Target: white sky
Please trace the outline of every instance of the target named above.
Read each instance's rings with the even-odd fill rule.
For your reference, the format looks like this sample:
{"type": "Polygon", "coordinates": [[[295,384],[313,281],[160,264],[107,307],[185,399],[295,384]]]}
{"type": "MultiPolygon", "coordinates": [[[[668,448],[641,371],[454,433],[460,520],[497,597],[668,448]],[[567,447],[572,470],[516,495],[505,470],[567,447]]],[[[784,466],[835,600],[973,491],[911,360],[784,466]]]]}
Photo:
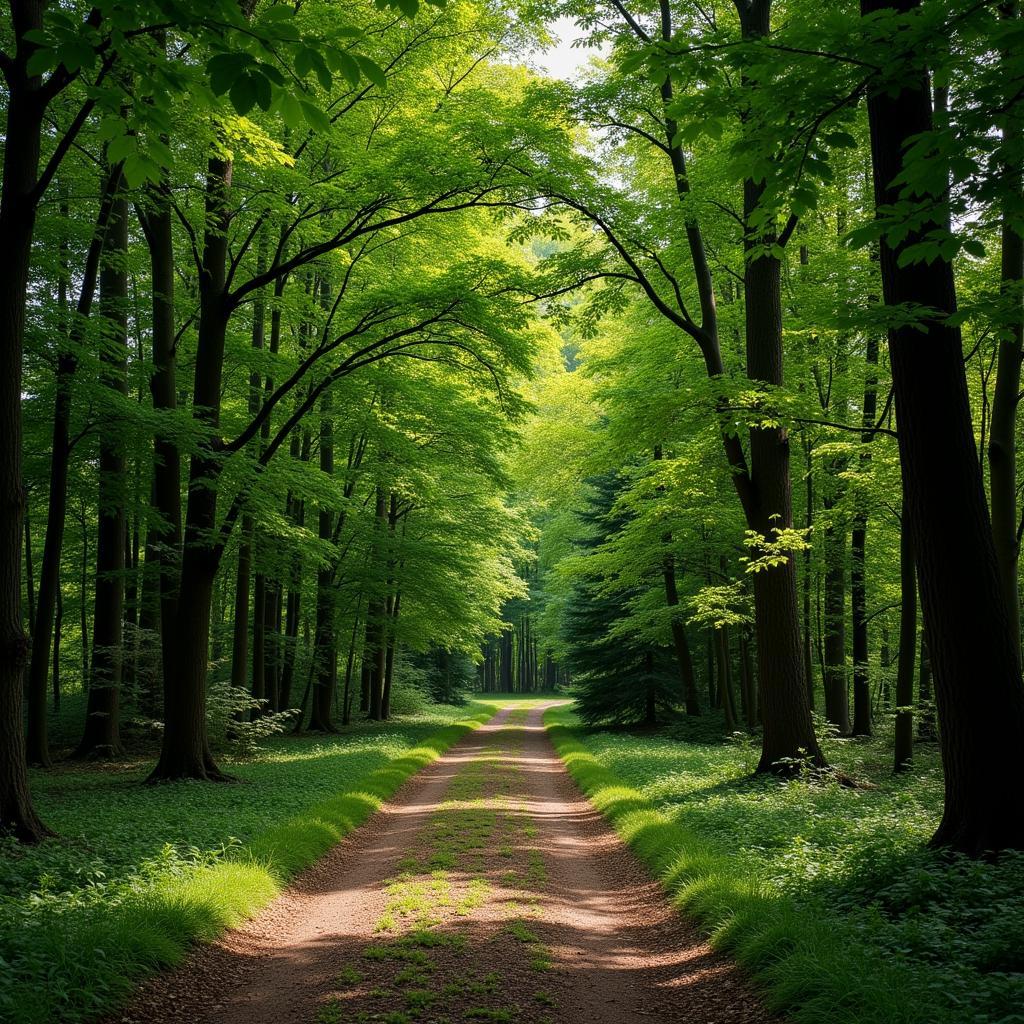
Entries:
{"type": "Polygon", "coordinates": [[[585,65],[591,57],[600,54],[600,50],[571,46],[574,40],[582,38],[584,34],[571,17],[560,17],[549,24],[550,33],[558,39],[558,43],[543,51],[537,51],[532,58],[540,68],[552,77],[568,80],[574,78],[585,65]]]}

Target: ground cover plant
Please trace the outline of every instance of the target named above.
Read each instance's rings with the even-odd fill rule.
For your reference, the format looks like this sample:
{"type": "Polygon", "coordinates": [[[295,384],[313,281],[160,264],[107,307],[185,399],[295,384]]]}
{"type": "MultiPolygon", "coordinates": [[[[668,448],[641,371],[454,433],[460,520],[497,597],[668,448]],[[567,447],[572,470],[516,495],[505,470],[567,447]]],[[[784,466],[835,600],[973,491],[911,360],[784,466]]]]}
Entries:
{"type": "Polygon", "coordinates": [[[494,712],[494,704],[474,702],[463,707],[433,705],[428,713],[391,723],[364,723],[342,736],[269,738],[257,756],[229,763],[238,783],[212,788],[183,783],[144,789],[145,764],[68,767],[40,778],[39,797],[61,827],[62,840],[27,849],[5,839],[0,867],[0,1006],[4,1021],[31,1022],[86,1020],[111,1007],[145,971],[177,962],[193,940],[207,940],[266,904],[292,875],[309,864],[369,815],[409,776],[494,712]]]}
{"type": "Polygon", "coordinates": [[[913,775],[890,773],[886,729],[872,741],[826,740],[830,760],[863,785],[856,789],[832,779],[778,781],[753,776],[757,754],[745,737],[725,739],[710,721],[699,728],[678,725],[644,733],[587,729],[569,708],[548,711],[554,742],[578,783],[659,878],[683,912],[691,914],[767,986],[768,998],[798,1021],[903,1022],[1021,1021],[1024,990],[1024,858],[1013,852],[992,863],[929,850],[924,846],[942,812],[942,777],[936,750],[923,747],[913,775]]]}

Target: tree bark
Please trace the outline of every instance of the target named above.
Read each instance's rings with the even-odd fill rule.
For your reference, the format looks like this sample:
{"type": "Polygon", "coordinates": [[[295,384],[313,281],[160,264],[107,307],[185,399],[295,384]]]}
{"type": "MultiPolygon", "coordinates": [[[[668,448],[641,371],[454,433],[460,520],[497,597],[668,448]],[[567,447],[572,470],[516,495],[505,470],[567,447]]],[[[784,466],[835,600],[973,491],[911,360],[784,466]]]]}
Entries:
{"type": "MultiPolygon", "coordinates": [[[[993,539],[1011,632],[1020,648],[1019,552],[1017,499],[1016,426],[1021,380],[1021,367],[1024,350],[1024,308],[1021,288],[1024,281],[1024,238],[1012,225],[1022,202],[1022,169],[1018,160],[1002,168],[1005,191],[1001,246],[1001,286],[1013,304],[1014,314],[1000,332],[988,449],[990,501],[993,539]]],[[[1024,140],[1024,130],[1018,105],[1010,98],[1002,127],[1002,148],[1011,153],[1019,152],[1024,140]]],[[[1000,4],[1001,17],[1015,19],[1020,17],[1016,2],[1000,4]]]]}
{"type": "MultiPolygon", "coordinates": [[[[852,735],[867,736],[872,734],[867,611],[866,574],[866,545],[868,514],[863,489],[859,489],[856,498],[857,506],[852,527],[851,546],[851,580],[853,683],[853,700],[854,706],[852,735]]],[[[873,332],[867,339],[866,354],[867,369],[862,410],[862,446],[859,455],[860,475],[866,476],[871,460],[870,445],[875,435],[871,432],[877,412],[877,367],[879,351],[879,339],[873,332]]]]}
{"type": "Polygon", "coordinates": [[[169,660],[173,671],[165,673],[165,725],[159,761],[149,779],[153,781],[186,778],[218,781],[227,778],[217,767],[209,747],[205,714],[210,622],[213,590],[219,558],[215,537],[217,501],[216,482],[219,476],[220,461],[212,446],[219,423],[227,319],[226,286],[227,243],[229,216],[227,200],[231,182],[231,161],[212,156],[208,165],[206,200],[206,224],[200,280],[200,311],[193,391],[193,416],[210,435],[191,458],[177,612],[172,627],[164,632],[172,647],[169,660]]]}
{"type": "Polygon", "coordinates": [[[48,833],[31,804],[26,768],[23,711],[23,681],[31,646],[23,626],[21,607],[21,551],[25,497],[22,464],[22,421],[21,410],[25,315],[31,248],[37,210],[36,185],[38,180],[42,121],[46,103],[39,95],[40,78],[27,76],[25,64],[34,47],[24,43],[25,32],[41,30],[44,4],[39,0],[11,5],[12,27],[18,42],[14,66],[8,73],[7,117],[0,197],[0,366],[0,833],[11,833],[24,842],[36,842],[48,833]]]}
{"type": "MultiPolygon", "coordinates": [[[[152,289],[152,354],[153,370],[149,383],[154,411],[170,420],[177,406],[173,228],[170,185],[167,174],[148,189],[144,201],[137,206],[137,214],[149,248],[152,289]]],[[[173,432],[157,429],[154,438],[153,499],[158,516],[147,533],[147,561],[151,551],[156,559],[158,579],[158,627],[161,639],[161,676],[165,699],[171,688],[172,673],[176,662],[170,639],[177,611],[181,561],[182,526],[181,515],[181,458],[173,432]]]]}
{"type": "MultiPolygon", "coordinates": [[[[899,254],[939,226],[925,222],[894,246],[884,237],[879,252],[886,305],[939,311],[924,323],[890,328],[889,341],[908,523],[912,533],[925,627],[934,677],[945,778],[945,813],[931,843],[973,855],[1024,846],[1024,790],[1004,782],[1017,776],[1018,753],[1024,743],[1024,696],[1018,652],[997,560],[974,437],[960,331],[945,318],[956,310],[953,268],[941,255],[929,263],[899,264],[899,254]],[[952,528],[957,543],[948,542],[952,528]]],[[[880,207],[897,203],[900,189],[892,183],[901,169],[908,139],[933,128],[928,76],[922,68],[916,78],[894,89],[872,91],[868,103],[876,205],[880,207]]],[[[918,0],[861,0],[861,13],[916,10],[918,0]]]]}
{"type": "MultiPolygon", "coordinates": [[[[124,426],[115,417],[104,424],[99,443],[99,490],[92,662],[84,734],[74,754],[79,757],[95,756],[116,757],[124,753],[119,734],[120,696],[124,658],[123,629],[125,581],[126,523],[126,451],[124,426]]],[[[123,193],[114,200],[107,236],[105,257],[100,270],[100,307],[106,324],[101,359],[105,387],[122,395],[127,395],[127,275],[128,205],[123,193]]]]}
{"type": "Polygon", "coordinates": [[[900,644],[895,692],[896,710],[894,752],[894,772],[906,771],[911,765],[913,753],[913,701],[915,657],[917,642],[917,594],[915,568],[913,558],[912,534],[905,521],[901,528],[900,552],[901,609],[900,630],[900,644]]]}
{"type": "Polygon", "coordinates": [[[121,169],[119,165],[108,171],[100,197],[100,206],[93,238],[87,252],[74,322],[68,329],[68,342],[58,354],[55,387],[55,399],[51,445],[47,519],[27,687],[28,704],[27,754],[29,763],[46,767],[50,765],[46,711],[50,649],[58,591],[65,522],[67,515],[67,491],[71,450],[70,431],[73,379],[78,365],[73,346],[81,341],[82,324],[90,315],[95,295],[101,257],[115,198],[121,179],[121,169]]]}
{"type": "MultiPolygon", "coordinates": [[[[332,567],[322,564],[317,574],[315,661],[318,667],[313,697],[310,729],[320,731],[334,731],[331,706],[337,679],[337,645],[335,631],[334,573],[332,567]]],[[[329,476],[334,476],[334,460],[333,423],[331,417],[331,403],[329,392],[321,402],[320,436],[320,470],[329,476]]],[[[329,542],[333,537],[334,515],[330,508],[321,506],[318,519],[318,534],[321,540],[329,542]]],[[[382,499],[378,492],[378,506],[382,499]]],[[[371,718],[373,706],[371,699],[371,718]]]]}

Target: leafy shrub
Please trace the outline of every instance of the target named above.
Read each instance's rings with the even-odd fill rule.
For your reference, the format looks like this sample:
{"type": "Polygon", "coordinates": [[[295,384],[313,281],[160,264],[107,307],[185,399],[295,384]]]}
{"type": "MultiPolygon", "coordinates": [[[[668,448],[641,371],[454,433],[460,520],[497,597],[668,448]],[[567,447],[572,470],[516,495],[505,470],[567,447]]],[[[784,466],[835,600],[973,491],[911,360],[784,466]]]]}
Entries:
{"type": "Polygon", "coordinates": [[[252,697],[248,690],[230,685],[229,681],[213,678],[209,683],[206,710],[207,725],[211,746],[216,750],[228,750],[240,756],[251,756],[259,750],[261,741],[284,732],[294,724],[300,709],[290,709],[280,712],[267,712],[267,701],[252,697]]]}

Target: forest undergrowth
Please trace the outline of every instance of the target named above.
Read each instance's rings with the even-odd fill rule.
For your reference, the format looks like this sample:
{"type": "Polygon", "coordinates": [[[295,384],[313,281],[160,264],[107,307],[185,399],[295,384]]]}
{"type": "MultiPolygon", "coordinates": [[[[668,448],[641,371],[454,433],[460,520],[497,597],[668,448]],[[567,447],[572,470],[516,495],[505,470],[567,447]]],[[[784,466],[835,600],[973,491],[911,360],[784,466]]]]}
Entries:
{"type": "Polygon", "coordinates": [[[931,851],[926,845],[941,815],[943,786],[938,752],[930,745],[918,745],[913,772],[893,776],[885,722],[873,740],[826,739],[829,763],[862,784],[855,788],[835,783],[753,777],[758,748],[747,737],[724,738],[708,719],[643,732],[587,730],[567,707],[546,713],[556,747],[580,786],[662,882],[682,910],[697,917],[719,947],[728,950],[766,986],[768,1001],[798,1022],[838,1024],[1016,1024],[1024,1019],[1024,856],[1010,852],[991,862],[931,851]]]}
{"type": "Polygon", "coordinates": [[[306,867],[369,815],[409,777],[494,713],[495,703],[477,700],[465,706],[431,705],[426,712],[388,723],[359,723],[343,734],[269,738],[254,757],[226,761],[236,784],[212,786],[188,782],[142,787],[151,761],[64,765],[57,771],[36,773],[35,791],[61,838],[33,847],[19,846],[9,838],[0,849],[0,1019],[17,1024],[87,1020],[112,1006],[148,971],[178,962],[193,941],[208,941],[268,903],[292,875],[306,867]]]}

